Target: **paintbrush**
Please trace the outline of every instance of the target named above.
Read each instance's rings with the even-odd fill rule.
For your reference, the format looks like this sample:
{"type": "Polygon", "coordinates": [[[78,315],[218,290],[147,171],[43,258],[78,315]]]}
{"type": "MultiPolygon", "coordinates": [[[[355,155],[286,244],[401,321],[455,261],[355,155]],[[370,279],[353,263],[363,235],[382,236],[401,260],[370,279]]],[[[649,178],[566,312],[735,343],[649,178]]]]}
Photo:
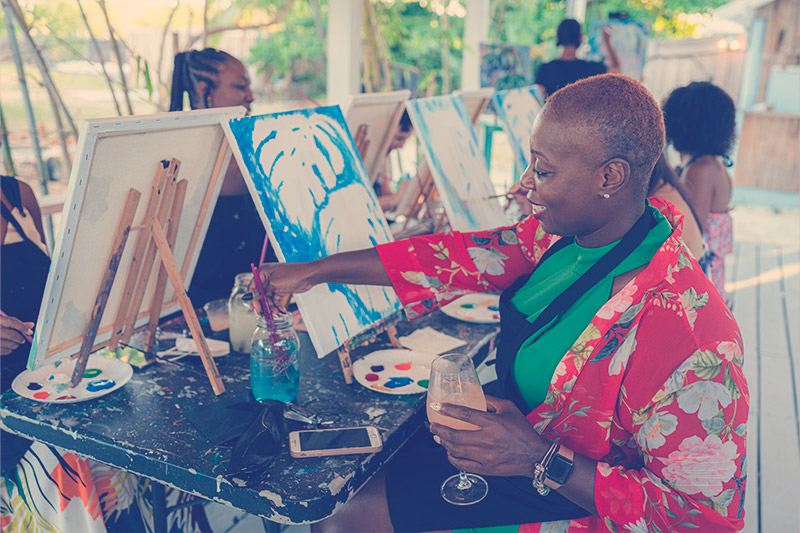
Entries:
{"type": "MultiPolygon", "coordinates": [[[[23,332],[21,332],[21,333],[27,342],[32,344],[33,342],[33,338],[29,335],[23,332]]],[[[6,313],[1,310],[0,311],[0,316],[5,317],[10,317],[6,313]]]]}
{"type": "Polygon", "coordinates": [[[262,249],[259,262],[258,264],[259,266],[264,263],[269,243],[269,234],[265,232],[265,237],[263,243],[262,249]]]}
{"type": "Polygon", "coordinates": [[[512,199],[516,196],[521,195],[526,195],[528,191],[517,190],[517,191],[494,195],[488,196],[487,199],[492,199],[503,198],[512,199]]]}
{"type": "Polygon", "coordinates": [[[251,267],[254,277],[254,281],[257,289],[260,295],[260,300],[262,308],[262,315],[266,320],[269,332],[270,342],[276,353],[283,355],[283,350],[279,347],[280,339],[278,335],[271,308],[268,302],[264,288],[260,278],[259,272],[256,266],[251,263],[251,267]]]}

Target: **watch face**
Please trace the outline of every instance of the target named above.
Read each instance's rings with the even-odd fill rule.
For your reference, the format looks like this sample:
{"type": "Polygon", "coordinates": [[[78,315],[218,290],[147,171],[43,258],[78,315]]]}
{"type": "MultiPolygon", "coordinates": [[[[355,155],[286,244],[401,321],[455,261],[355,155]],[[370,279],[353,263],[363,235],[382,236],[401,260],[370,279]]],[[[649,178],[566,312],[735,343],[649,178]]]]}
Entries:
{"type": "Polygon", "coordinates": [[[559,485],[563,485],[566,483],[570,476],[574,467],[574,462],[569,460],[561,455],[555,454],[551,460],[546,472],[546,477],[559,485]]]}

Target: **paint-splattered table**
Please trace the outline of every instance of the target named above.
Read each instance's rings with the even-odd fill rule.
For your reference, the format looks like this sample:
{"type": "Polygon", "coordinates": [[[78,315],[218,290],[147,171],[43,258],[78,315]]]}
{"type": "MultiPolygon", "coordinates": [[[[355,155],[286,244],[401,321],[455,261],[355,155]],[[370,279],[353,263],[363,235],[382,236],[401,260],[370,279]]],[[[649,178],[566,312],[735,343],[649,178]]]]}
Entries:
{"type": "MultiPolygon", "coordinates": [[[[0,414],[4,427],[18,434],[42,441],[206,498],[221,502],[279,523],[296,524],[318,521],[331,515],[374,475],[422,424],[425,416],[423,395],[399,396],[373,392],[355,383],[349,386],[344,383],[336,355],[318,359],[306,334],[301,333],[301,387],[296,403],[310,411],[335,420],[335,428],[370,424],[380,428],[384,443],[381,453],[302,459],[291,459],[285,442],[281,452],[262,475],[250,476],[247,481],[226,475],[231,446],[216,446],[185,417],[184,413],[216,401],[199,361],[182,364],[157,363],[136,372],[128,384],[105,397],[82,403],[60,405],[37,403],[7,391],[0,399],[0,414]]],[[[426,325],[467,342],[465,349],[483,355],[496,330],[495,326],[466,324],[437,312],[411,323],[403,321],[398,324],[399,336],[426,325]]],[[[247,395],[249,390],[249,357],[234,353],[216,360],[227,390],[225,396],[247,395]]],[[[354,360],[376,349],[390,347],[384,334],[370,346],[353,350],[354,360]]]]}

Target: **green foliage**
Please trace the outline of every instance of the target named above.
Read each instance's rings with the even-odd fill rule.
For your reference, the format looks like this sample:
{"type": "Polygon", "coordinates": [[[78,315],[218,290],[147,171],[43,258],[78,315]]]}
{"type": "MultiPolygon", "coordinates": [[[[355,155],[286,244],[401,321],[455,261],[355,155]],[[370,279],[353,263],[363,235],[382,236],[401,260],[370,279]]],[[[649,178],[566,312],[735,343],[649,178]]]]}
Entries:
{"type": "Polygon", "coordinates": [[[434,11],[432,2],[426,2],[424,6],[418,1],[385,1],[376,3],[376,14],[389,51],[390,61],[416,67],[422,73],[418,91],[423,94],[430,90],[435,94],[441,93],[442,83],[442,47],[446,43],[449,53],[448,59],[451,90],[457,88],[460,82],[461,60],[463,53],[463,41],[464,19],[456,16],[449,16],[445,29],[441,16],[434,11]]]}
{"type": "MultiPolygon", "coordinates": [[[[31,29],[31,34],[49,61],[55,62],[76,59],[76,55],[85,51],[88,38],[75,30],[84,26],[78,9],[75,3],[55,0],[43,1],[38,0],[34,2],[20,2],[20,6],[24,15],[26,22],[31,29]]],[[[20,43],[24,42],[18,28],[17,38],[20,43]]],[[[23,51],[27,49],[26,45],[21,45],[23,51]]],[[[3,35],[5,35],[5,25],[3,25],[3,35]]]]}
{"type": "MultiPolygon", "coordinates": [[[[259,71],[265,75],[270,84],[275,85],[282,80],[313,97],[323,94],[325,87],[324,57],[325,51],[324,37],[318,32],[311,3],[307,1],[296,1],[282,20],[279,30],[268,33],[264,31],[252,49],[249,62],[257,66],[259,71]]],[[[327,1],[319,1],[323,29],[327,24],[327,1]]]]}
{"type": "Polygon", "coordinates": [[[609,13],[619,12],[628,14],[630,19],[650,21],[653,25],[651,37],[657,38],[678,37],[692,37],[696,25],[687,20],[685,15],[698,13],[703,14],[709,13],[715,8],[727,3],[729,0],[601,0],[588,3],[587,19],[607,18],[609,13]]]}

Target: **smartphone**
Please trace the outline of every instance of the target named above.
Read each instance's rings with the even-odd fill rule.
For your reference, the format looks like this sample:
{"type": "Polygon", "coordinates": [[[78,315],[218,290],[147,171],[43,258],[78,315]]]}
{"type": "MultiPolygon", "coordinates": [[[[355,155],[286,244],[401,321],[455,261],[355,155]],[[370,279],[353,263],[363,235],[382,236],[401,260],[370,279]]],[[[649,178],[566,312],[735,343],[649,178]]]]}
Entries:
{"type": "Polygon", "coordinates": [[[290,455],[297,458],[308,457],[327,456],[376,452],[382,450],[382,443],[379,431],[375,426],[366,426],[362,427],[307,430],[289,432],[289,445],[290,455]]]}

